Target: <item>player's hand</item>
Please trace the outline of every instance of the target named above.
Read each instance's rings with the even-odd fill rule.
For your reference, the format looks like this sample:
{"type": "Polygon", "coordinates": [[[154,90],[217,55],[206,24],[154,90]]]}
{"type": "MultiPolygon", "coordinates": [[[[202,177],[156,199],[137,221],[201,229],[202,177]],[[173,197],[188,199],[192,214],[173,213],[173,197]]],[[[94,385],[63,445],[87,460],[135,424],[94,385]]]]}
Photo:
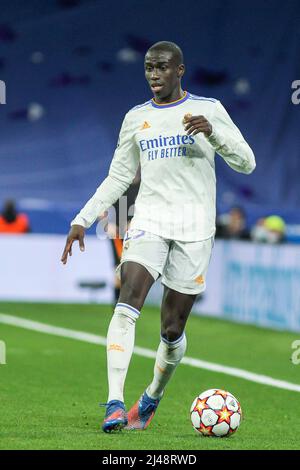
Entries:
{"type": "Polygon", "coordinates": [[[68,255],[72,257],[72,245],[74,241],[78,240],[79,242],[79,246],[81,251],[85,251],[84,241],[85,229],[83,226],[79,225],[73,225],[71,228],[67,238],[66,244],[61,258],[62,263],[65,264],[67,263],[68,255]]]}
{"type": "Polygon", "coordinates": [[[188,135],[195,135],[201,132],[205,134],[206,137],[210,136],[212,132],[212,126],[208,120],[202,115],[197,116],[193,116],[190,114],[186,114],[184,117],[183,123],[187,132],[188,135]]]}

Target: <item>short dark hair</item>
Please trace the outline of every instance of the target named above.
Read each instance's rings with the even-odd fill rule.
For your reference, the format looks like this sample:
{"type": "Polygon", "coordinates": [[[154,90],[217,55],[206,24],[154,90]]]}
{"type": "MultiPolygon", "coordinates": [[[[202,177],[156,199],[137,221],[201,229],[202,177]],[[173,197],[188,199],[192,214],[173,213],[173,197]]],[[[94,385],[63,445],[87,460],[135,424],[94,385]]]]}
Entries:
{"type": "Polygon", "coordinates": [[[177,65],[180,65],[184,63],[184,61],[183,54],[181,49],[178,45],[173,42],[167,41],[161,41],[154,44],[149,48],[147,52],[154,51],[154,50],[167,51],[172,53],[177,65]]]}

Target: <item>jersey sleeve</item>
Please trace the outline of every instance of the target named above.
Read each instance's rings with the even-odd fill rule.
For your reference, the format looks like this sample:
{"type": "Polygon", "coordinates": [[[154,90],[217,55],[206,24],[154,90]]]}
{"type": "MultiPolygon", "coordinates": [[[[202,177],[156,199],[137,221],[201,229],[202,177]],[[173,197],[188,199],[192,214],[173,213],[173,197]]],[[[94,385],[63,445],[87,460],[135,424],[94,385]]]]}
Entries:
{"type": "Polygon", "coordinates": [[[211,119],[212,129],[212,134],[207,139],[214,148],[216,152],[220,155],[231,168],[238,172],[249,174],[255,169],[256,164],[254,155],[252,150],[244,138],[237,126],[234,124],[229,115],[221,103],[217,101],[214,114],[211,119]]]}
{"type": "Polygon", "coordinates": [[[85,205],[73,220],[70,225],[80,225],[86,228],[90,227],[100,215],[113,205],[124,193],[130,185],[135,176],[139,162],[139,152],[134,139],[134,128],[128,113],[125,117],[120,131],[118,143],[110,166],[108,175],[98,188],[94,194],[85,205]]]}

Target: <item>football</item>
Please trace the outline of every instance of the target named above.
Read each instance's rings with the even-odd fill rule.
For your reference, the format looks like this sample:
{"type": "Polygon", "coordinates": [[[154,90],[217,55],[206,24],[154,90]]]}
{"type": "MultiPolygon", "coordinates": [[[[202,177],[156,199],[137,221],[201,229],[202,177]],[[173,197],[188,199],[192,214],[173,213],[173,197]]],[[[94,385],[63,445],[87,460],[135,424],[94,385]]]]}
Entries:
{"type": "Polygon", "coordinates": [[[209,436],[222,437],[231,435],[237,430],[241,422],[242,412],[239,401],[229,392],[219,389],[210,389],[205,391],[195,398],[193,402],[190,410],[192,425],[197,432],[204,436],[209,436]]]}

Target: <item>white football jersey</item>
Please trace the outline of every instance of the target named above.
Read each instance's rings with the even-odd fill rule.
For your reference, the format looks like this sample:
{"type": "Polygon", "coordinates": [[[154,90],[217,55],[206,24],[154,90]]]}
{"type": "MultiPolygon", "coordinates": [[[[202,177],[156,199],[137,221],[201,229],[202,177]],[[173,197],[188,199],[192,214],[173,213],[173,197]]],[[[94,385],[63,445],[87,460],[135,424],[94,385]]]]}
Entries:
{"type": "Polygon", "coordinates": [[[220,102],[214,99],[201,97],[185,92],[182,98],[174,102],[166,104],[159,104],[153,99],[135,107],[126,114],[122,126],[117,147],[107,177],[98,188],[96,192],[72,222],[87,228],[125,192],[135,176],[139,163],[141,164],[141,183],[135,206],[135,212],[131,224],[131,228],[150,232],[168,239],[187,241],[198,241],[207,239],[214,235],[216,210],[216,183],[214,157],[216,152],[235,170],[242,173],[251,173],[255,167],[255,159],[252,151],[220,102]],[[202,115],[212,124],[213,133],[207,138],[202,132],[194,136],[186,134],[183,122],[185,114],[202,115]]]}

